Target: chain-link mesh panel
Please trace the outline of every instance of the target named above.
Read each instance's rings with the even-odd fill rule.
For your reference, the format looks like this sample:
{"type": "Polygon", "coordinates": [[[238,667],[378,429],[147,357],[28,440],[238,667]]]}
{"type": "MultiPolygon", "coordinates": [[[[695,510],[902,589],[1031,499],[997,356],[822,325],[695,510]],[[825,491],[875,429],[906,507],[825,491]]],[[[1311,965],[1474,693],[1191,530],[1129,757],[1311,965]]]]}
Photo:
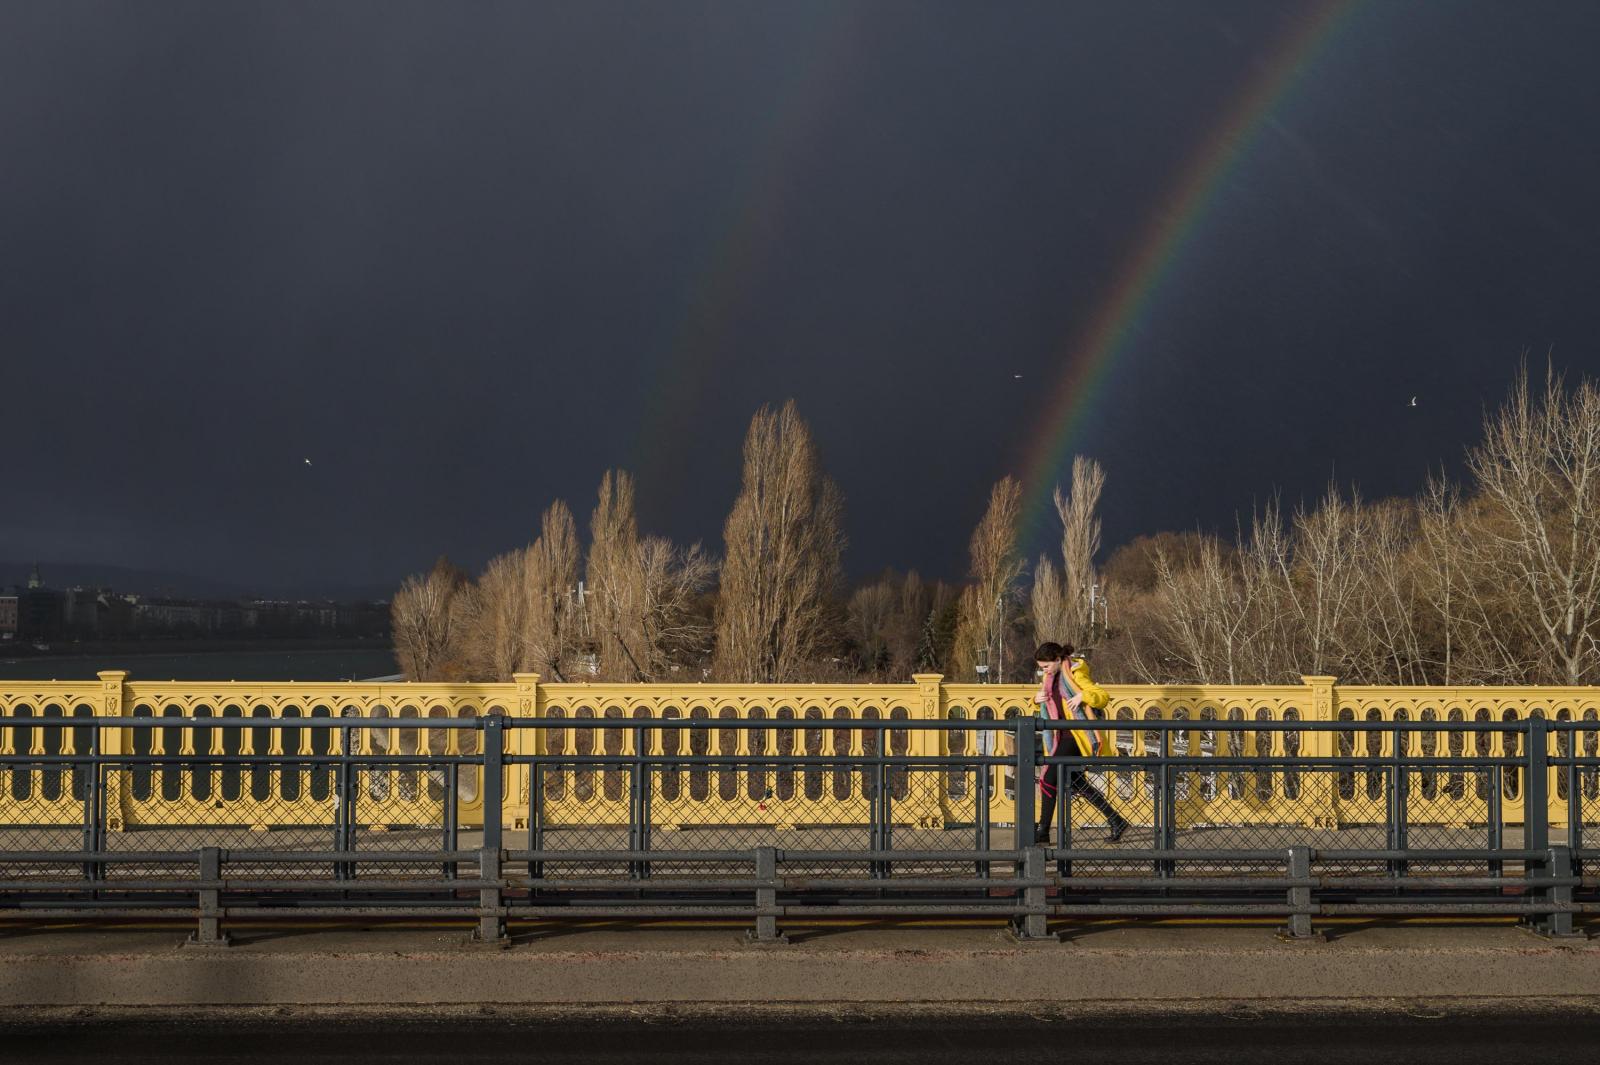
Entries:
{"type": "MultiPolygon", "coordinates": [[[[338,799],[332,766],[309,767],[280,764],[246,766],[177,761],[164,763],[105,766],[103,771],[108,807],[128,811],[119,829],[105,833],[107,851],[172,852],[214,847],[235,851],[323,851],[335,848],[338,799]]],[[[329,874],[321,868],[263,862],[231,862],[230,876],[320,879],[329,874]]],[[[107,865],[107,877],[143,879],[193,876],[193,870],[178,866],[118,862],[107,865]]]]}

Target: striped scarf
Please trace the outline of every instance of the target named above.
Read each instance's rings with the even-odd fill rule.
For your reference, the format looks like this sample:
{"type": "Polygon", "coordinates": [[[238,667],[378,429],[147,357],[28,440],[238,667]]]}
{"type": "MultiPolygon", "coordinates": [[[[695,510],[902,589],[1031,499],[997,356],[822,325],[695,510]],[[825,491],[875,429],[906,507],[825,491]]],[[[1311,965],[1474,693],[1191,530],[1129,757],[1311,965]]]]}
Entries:
{"type": "MultiPolygon", "coordinates": [[[[1086,706],[1080,701],[1073,713],[1068,714],[1067,703],[1081,694],[1071,680],[1071,659],[1065,659],[1056,673],[1056,683],[1052,684],[1047,680],[1040,687],[1042,713],[1047,717],[1054,720],[1074,719],[1087,721],[1092,719],[1086,706]]],[[[1065,731],[1055,730],[1047,746],[1051,756],[1059,755],[1059,747],[1065,731]]],[[[1082,730],[1081,735],[1089,744],[1091,755],[1098,746],[1098,736],[1093,730],[1082,730]]]]}

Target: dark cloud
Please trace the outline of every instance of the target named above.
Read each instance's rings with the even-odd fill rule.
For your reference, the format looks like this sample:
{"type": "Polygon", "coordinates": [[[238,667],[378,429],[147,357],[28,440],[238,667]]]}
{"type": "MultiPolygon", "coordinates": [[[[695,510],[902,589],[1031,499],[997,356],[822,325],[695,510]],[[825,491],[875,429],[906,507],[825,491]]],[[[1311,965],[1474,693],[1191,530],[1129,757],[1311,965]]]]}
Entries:
{"type": "MultiPolygon", "coordinates": [[[[736,487],[740,434],[756,405],[796,397],[846,494],[853,570],[897,564],[955,577],[990,482],[1021,467],[1072,338],[1099,306],[1132,242],[1284,34],[1313,9],[1273,2],[966,4],[894,3],[82,3],[0,2],[0,359],[8,442],[0,555],[183,569],[249,581],[385,583],[445,552],[470,565],[531,536],[540,509],[562,496],[583,515],[605,467],[636,468],[646,528],[714,543],[736,487]]],[[[1229,171],[1101,394],[1090,447],[1108,464],[1107,540],[1163,527],[1222,526],[1276,486],[1295,499],[1336,476],[1377,495],[1415,490],[1428,466],[1458,459],[1525,349],[1577,371],[1599,370],[1600,307],[1590,295],[1600,256],[1600,143],[1592,136],[1600,85],[1590,54],[1600,15],[1592,4],[1359,4],[1229,171]]]]}

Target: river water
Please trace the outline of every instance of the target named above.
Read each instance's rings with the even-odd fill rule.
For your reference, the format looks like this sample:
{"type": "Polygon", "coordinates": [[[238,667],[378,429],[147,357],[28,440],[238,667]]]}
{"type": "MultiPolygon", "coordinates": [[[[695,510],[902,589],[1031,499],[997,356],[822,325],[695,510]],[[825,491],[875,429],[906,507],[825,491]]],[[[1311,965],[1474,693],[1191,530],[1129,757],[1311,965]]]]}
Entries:
{"type": "Polygon", "coordinates": [[[238,650],[168,654],[122,654],[111,656],[86,656],[54,655],[25,658],[8,657],[0,650],[0,680],[94,680],[99,670],[126,669],[133,680],[329,681],[373,678],[395,674],[399,670],[390,649],[287,650],[238,650]]]}

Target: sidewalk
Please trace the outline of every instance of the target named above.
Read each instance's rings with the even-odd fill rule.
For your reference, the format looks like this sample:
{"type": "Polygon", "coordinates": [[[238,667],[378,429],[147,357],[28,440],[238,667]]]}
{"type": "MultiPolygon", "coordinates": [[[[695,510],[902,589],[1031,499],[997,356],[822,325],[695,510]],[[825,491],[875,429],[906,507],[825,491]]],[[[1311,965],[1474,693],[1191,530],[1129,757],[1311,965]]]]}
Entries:
{"type": "Polygon", "coordinates": [[[1600,940],[1545,941],[1508,925],[1343,926],[1326,942],[1280,943],[1267,926],[1074,928],[1062,943],[1017,944],[994,927],[840,928],[798,931],[788,946],[746,946],[740,929],[621,927],[614,924],[521,932],[509,950],[470,946],[463,931],[441,927],[235,930],[235,945],[224,948],[182,947],[186,928],[86,930],[60,926],[0,929],[0,1006],[95,1005],[150,1006],[207,1005],[693,1004],[784,1003],[808,1004],[1027,1003],[1063,998],[1106,1003],[1336,1003],[1378,999],[1527,1001],[1600,999],[1600,940]]]}

